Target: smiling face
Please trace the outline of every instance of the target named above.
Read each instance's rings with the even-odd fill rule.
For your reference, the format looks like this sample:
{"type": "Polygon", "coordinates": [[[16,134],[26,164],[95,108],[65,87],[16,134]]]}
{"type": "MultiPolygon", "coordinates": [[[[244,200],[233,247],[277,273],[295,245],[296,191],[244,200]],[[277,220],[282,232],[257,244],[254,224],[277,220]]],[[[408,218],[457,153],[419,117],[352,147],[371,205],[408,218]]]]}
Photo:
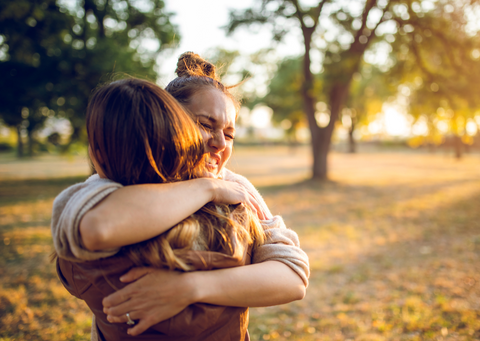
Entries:
{"type": "Polygon", "coordinates": [[[226,164],[231,156],[235,134],[235,124],[236,110],[233,101],[219,90],[212,88],[199,91],[193,95],[185,106],[195,117],[197,122],[202,129],[202,133],[206,143],[206,151],[208,155],[207,164],[208,170],[212,173],[217,176],[226,164]]]}

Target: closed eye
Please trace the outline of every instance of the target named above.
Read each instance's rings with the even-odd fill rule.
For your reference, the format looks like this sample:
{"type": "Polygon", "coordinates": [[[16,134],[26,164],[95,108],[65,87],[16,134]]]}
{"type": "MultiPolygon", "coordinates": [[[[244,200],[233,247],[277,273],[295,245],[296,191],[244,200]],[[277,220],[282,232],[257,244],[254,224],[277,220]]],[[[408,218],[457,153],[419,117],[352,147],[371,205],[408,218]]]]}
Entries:
{"type": "Polygon", "coordinates": [[[198,124],[206,130],[210,131],[211,130],[213,129],[211,125],[203,122],[201,122],[199,120],[198,124]]]}

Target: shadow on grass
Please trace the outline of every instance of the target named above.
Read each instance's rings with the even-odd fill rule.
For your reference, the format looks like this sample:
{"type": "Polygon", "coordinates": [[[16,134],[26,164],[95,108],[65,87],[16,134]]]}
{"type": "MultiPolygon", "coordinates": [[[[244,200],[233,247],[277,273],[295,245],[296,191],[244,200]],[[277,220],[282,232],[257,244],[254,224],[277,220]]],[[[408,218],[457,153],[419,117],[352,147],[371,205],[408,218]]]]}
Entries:
{"type": "MultiPolygon", "coordinates": [[[[281,336],[285,330],[288,334],[305,336],[301,340],[320,340],[350,339],[354,340],[360,335],[370,335],[358,340],[443,340],[446,330],[452,337],[445,340],[478,340],[480,336],[478,301],[480,291],[480,190],[476,190],[468,197],[439,206],[425,214],[414,217],[402,216],[387,228],[397,234],[398,238],[377,244],[373,242],[365,245],[342,234],[341,230],[332,231],[332,235],[326,239],[320,239],[311,251],[312,273],[306,298],[301,302],[288,306],[291,317],[285,317],[286,322],[281,325],[263,320],[255,311],[252,315],[250,330],[253,339],[260,339],[268,330],[276,328],[281,336]],[[304,331],[309,327],[316,334],[310,335],[304,331]],[[350,253],[351,245],[355,251],[350,253]]],[[[385,230],[360,231],[372,239],[385,236],[385,230]]],[[[272,321],[286,312],[281,308],[271,307],[268,314],[272,321]]],[[[361,230],[361,220],[354,226],[361,230]]],[[[307,240],[312,236],[304,236],[307,240]]]]}
{"type": "MultiPolygon", "coordinates": [[[[391,191],[398,192],[399,189],[405,189],[405,184],[386,185],[382,184],[381,186],[375,185],[367,185],[349,184],[338,181],[328,179],[324,180],[305,179],[294,183],[272,185],[268,186],[257,186],[256,188],[263,194],[276,194],[280,192],[290,190],[295,191],[305,189],[317,190],[320,192],[323,190],[332,188],[347,189],[354,189],[360,191],[374,191],[378,188],[380,192],[387,192],[391,191]]],[[[459,180],[446,180],[441,183],[429,184],[422,186],[422,193],[427,194],[437,191],[440,189],[466,183],[477,183],[480,181],[478,177],[466,178],[459,180]]]]}
{"type": "Polygon", "coordinates": [[[331,180],[324,180],[320,181],[320,180],[307,179],[300,181],[296,182],[287,184],[279,184],[267,186],[257,186],[256,188],[263,194],[276,194],[282,191],[286,191],[290,190],[295,191],[305,189],[307,188],[316,190],[321,191],[326,188],[337,185],[341,185],[342,183],[331,180]]]}
{"type": "Polygon", "coordinates": [[[0,205],[24,203],[33,202],[38,200],[51,199],[55,197],[64,189],[76,183],[85,181],[86,177],[84,176],[76,176],[72,177],[52,178],[46,179],[4,180],[0,180],[0,205]]]}

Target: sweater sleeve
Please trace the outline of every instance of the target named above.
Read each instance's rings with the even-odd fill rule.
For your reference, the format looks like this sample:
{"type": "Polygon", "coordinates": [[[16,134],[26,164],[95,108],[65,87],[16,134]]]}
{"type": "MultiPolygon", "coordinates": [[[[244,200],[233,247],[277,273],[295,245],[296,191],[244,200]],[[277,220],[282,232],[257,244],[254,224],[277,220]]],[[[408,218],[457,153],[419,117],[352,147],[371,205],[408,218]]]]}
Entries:
{"type": "Polygon", "coordinates": [[[97,175],[93,175],[83,183],[74,185],[66,189],[59,194],[54,201],[53,206],[51,225],[51,229],[54,247],[58,256],[67,260],[75,262],[94,260],[111,256],[118,252],[119,248],[97,251],[89,251],[82,245],[79,228],[80,222],[84,215],[99,202],[112,192],[122,187],[122,185],[107,179],[102,179],[97,175]]]}
{"type": "Polygon", "coordinates": [[[262,221],[261,222],[266,234],[266,238],[265,243],[257,247],[253,250],[252,263],[258,263],[273,260],[281,262],[288,266],[300,276],[306,287],[308,284],[308,280],[310,273],[308,256],[300,247],[299,239],[297,234],[293,230],[286,228],[284,221],[280,216],[272,216],[264,200],[254,186],[244,177],[225,169],[223,173],[224,180],[229,181],[233,181],[241,184],[254,196],[258,203],[270,219],[262,221]]]}
{"type": "Polygon", "coordinates": [[[276,216],[269,220],[261,221],[261,223],[265,231],[266,235],[265,243],[253,249],[252,263],[258,263],[273,260],[281,262],[288,266],[301,277],[306,287],[308,286],[308,280],[310,273],[308,255],[300,248],[300,244],[298,236],[293,230],[286,228],[284,221],[280,216],[276,216]]]}

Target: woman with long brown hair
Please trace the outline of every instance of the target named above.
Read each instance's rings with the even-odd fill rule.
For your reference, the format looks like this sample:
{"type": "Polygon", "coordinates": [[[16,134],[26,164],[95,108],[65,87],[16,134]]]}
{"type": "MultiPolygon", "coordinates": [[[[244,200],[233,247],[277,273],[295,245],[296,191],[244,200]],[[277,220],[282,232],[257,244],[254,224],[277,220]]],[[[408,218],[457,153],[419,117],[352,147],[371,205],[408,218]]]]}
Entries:
{"type": "MultiPolygon", "coordinates": [[[[98,173],[84,183],[72,186],[60,194],[54,202],[53,226],[71,218],[71,209],[80,204],[98,188],[103,191],[111,185],[120,184],[124,186],[147,183],[168,183],[190,180],[203,175],[206,167],[203,141],[196,125],[169,94],[150,82],[137,79],[125,79],[100,87],[91,98],[87,110],[87,128],[90,155],[98,173]]],[[[96,316],[96,330],[100,340],[119,340],[132,338],[126,332],[127,325],[110,324],[102,311],[101,298],[122,286],[117,277],[134,266],[153,266],[186,271],[229,267],[249,264],[253,246],[263,244],[264,233],[257,218],[242,206],[209,204],[165,233],[143,242],[123,247],[119,252],[109,257],[84,262],[75,256],[57,259],[57,270],[64,285],[75,296],[85,300],[96,316]]],[[[189,307],[176,316],[147,330],[140,338],[155,340],[184,340],[245,339],[248,320],[247,309],[196,304],[189,307]]]]}
{"type": "Polygon", "coordinates": [[[82,259],[96,259],[100,256],[115,254],[120,246],[143,241],[165,231],[210,201],[234,204],[241,202],[248,206],[253,206],[263,221],[263,227],[268,230],[266,243],[256,249],[253,255],[253,265],[212,271],[201,271],[182,273],[149,268],[134,269],[121,279],[125,282],[140,279],[105,300],[107,312],[112,322],[127,322],[130,317],[138,322],[130,331],[135,336],[150,326],[176,314],[192,303],[199,302],[239,307],[262,306],[286,303],[303,297],[308,275],[308,259],[298,246],[298,238],[294,232],[285,228],[279,217],[273,217],[255,188],[245,179],[223,168],[231,154],[235,129],[235,118],[238,106],[226,87],[215,78],[211,65],[192,54],[185,54],[179,61],[179,77],[167,87],[200,126],[206,142],[208,170],[224,180],[207,178],[155,185],[121,186],[108,190],[94,198],[94,204],[86,205],[72,224],[74,233],[65,233],[63,248],[56,246],[61,256],[73,254],[82,259]]]}

